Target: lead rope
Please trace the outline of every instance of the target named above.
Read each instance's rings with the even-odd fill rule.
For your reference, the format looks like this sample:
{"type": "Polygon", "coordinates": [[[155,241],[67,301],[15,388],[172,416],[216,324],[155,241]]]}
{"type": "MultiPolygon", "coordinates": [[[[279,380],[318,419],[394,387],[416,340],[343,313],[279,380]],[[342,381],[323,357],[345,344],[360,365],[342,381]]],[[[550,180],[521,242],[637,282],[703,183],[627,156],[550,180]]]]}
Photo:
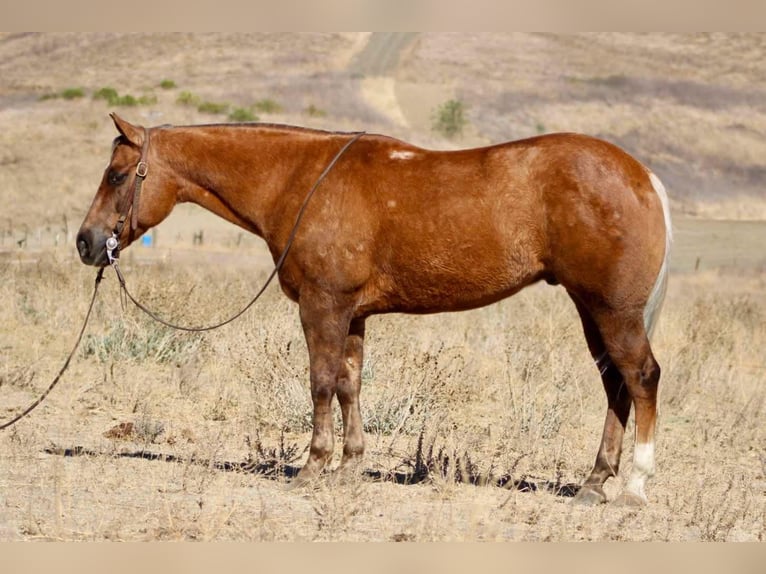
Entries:
{"type": "MultiPolygon", "coordinates": [[[[156,321],[171,328],[184,331],[195,332],[207,331],[219,328],[235,320],[247,311],[260,297],[283,266],[291,246],[297,234],[298,227],[310,200],[317,188],[347,149],[366,133],[359,132],[341,148],[319,177],[308,193],[298,212],[294,225],[285,247],[273,270],[262,287],[248,304],[240,311],[228,319],[217,324],[203,327],[189,327],[173,324],[163,319],[136,300],[128,290],[125,281],[118,264],[119,256],[118,242],[114,235],[107,240],[107,252],[110,265],[114,268],[120,284],[122,292],[140,309],[156,321]]],[[[52,382],[40,397],[22,412],[11,420],[0,425],[0,431],[11,426],[27,415],[38,406],[56,386],[67,369],[80,343],[90,318],[105,267],[101,267],[97,272],[92,297],[84,321],[74,345],[63,365],[52,382]]],[[[139,174],[142,181],[146,174],[146,167],[144,163],[143,173],[139,174]]],[[[140,183],[134,193],[134,199],[138,194],[140,188],[140,183]]]]}
{"type": "Polygon", "coordinates": [[[0,425],[0,431],[14,424],[33,410],[43,401],[58,383],[69,366],[70,362],[79,346],[87,325],[93,308],[100,283],[105,269],[103,267],[98,270],[94,286],[92,297],[83,323],[73,347],[60,370],[52,382],[41,396],[21,413],[9,421],[0,425]]]}
{"type": "Polygon", "coordinates": [[[239,312],[227,319],[213,325],[198,327],[192,327],[175,324],[164,319],[141,303],[131,294],[127,287],[125,279],[119,267],[118,246],[117,238],[113,236],[107,242],[109,260],[116,273],[122,292],[142,311],[157,322],[174,329],[190,332],[202,332],[216,329],[232,322],[245,313],[260,297],[282,268],[296,236],[300,222],[311,198],[321,183],[342,156],[351,145],[363,136],[367,132],[359,132],[343,146],[326,167],[307,194],[299,210],[289,237],[285,246],[273,270],[262,287],[248,303],[239,312]]]}

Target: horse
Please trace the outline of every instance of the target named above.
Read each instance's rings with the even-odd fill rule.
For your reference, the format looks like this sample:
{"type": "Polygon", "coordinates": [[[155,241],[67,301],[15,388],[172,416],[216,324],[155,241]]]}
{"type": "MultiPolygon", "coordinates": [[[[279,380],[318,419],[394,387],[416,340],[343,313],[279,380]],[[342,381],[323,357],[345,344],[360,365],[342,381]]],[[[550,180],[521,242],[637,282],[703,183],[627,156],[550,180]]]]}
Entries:
{"type": "Polygon", "coordinates": [[[672,235],[668,197],[659,177],[619,147],[602,140],[573,133],[550,134],[478,148],[447,151],[428,150],[391,137],[259,123],[142,127],[110,114],[118,133],[107,168],[75,241],[82,263],[99,267],[109,264],[106,245],[110,235],[121,250],[166,218],[178,202],[191,202],[264,239],[275,260],[291,245],[277,276],[282,290],[297,305],[309,355],[313,429],[308,457],[294,480],[299,485],[314,479],[326,468],[335,447],[331,403],[336,396],[342,412],[343,446],[340,469],[358,464],[365,450],[359,399],[366,318],[378,313],[420,314],[466,310],[497,302],[540,280],[565,288],[579,313],[587,345],[599,371],[607,400],[607,411],[594,466],[574,499],[585,504],[605,503],[604,481],[618,475],[625,429],[632,407],[635,414],[634,458],[630,475],[614,504],[646,504],[645,483],[655,472],[654,441],[660,368],[649,341],[665,297],[672,235]],[[306,191],[322,182],[309,203],[306,191]]]}

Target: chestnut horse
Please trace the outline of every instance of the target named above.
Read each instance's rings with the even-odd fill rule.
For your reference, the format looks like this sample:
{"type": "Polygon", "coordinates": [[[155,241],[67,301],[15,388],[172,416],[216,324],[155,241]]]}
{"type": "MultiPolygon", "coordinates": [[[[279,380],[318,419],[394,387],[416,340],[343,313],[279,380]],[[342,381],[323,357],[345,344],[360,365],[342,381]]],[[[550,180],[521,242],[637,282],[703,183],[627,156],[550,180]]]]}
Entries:
{"type": "Polygon", "coordinates": [[[590,352],[599,367],[608,405],[602,438],[593,469],[577,494],[578,502],[605,502],[603,483],[618,472],[625,428],[631,409],[635,407],[635,444],[632,470],[618,503],[645,503],[644,483],[653,474],[657,389],[661,371],[648,342],[665,294],[671,238],[668,199],[659,178],[628,154],[608,142],[577,134],[555,134],[480,148],[455,151],[430,151],[386,136],[365,134],[335,158],[354,134],[263,124],[242,124],[141,128],[112,115],[118,133],[109,164],[76,240],[82,262],[97,266],[107,265],[106,244],[125,205],[130,204],[130,225],[118,225],[120,249],[165,219],[178,202],[192,202],[263,238],[276,261],[286,246],[305,196],[331,161],[338,159],[308,204],[278,279],[285,294],[297,303],[309,353],[313,427],[309,456],[297,478],[298,484],[318,476],[331,457],[334,445],[331,401],[336,395],[343,413],[343,466],[359,460],[365,450],[359,402],[366,317],[380,313],[431,313],[471,309],[501,300],[540,280],[564,286],[578,310],[590,352]],[[139,201],[132,202],[134,180],[146,180],[139,201]]]}

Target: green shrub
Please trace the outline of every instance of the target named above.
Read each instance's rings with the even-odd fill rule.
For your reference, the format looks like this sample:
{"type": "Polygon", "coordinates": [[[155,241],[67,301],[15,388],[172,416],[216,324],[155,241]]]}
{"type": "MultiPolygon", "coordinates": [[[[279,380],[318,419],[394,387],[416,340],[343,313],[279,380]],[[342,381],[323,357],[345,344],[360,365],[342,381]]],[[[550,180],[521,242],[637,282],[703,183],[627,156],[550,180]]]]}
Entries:
{"type": "Polygon", "coordinates": [[[256,102],[253,106],[255,110],[260,112],[269,114],[282,112],[283,108],[279,103],[274,100],[269,98],[265,98],[256,102]]]}
{"type": "Polygon", "coordinates": [[[235,108],[228,114],[228,119],[237,122],[247,122],[258,121],[258,118],[250,109],[244,108],[235,108]]]}
{"type": "Polygon", "coordinates": [[[188,91],[182,91],[176,99],[177,103],[184,105],[191,105],[195,106],[199,104],[200,98],[188,91]]]}
{"type": "Polygon", "coordinates": [[[102,99],[106,101],[111,105],[116,101],[119,97],[117,90],[111,87],[102,87],[102,88],[93,93],[93,99],[102,99]]]}
{"type": "Polygon", "coordinates": [[[432,129],[449,138],[461,135],[464,127],[468,123],[465,117],[465,106],[461,101],[452,99],[445,102],[434,112],[432,122],[432,129]]]}
{"type": "Polygon", "coordinates": [[[324,117],[328,114],[326,111],[316,107],[314,104],[312,104],[305,108],[304,113],[312,117],[324,117]]]}
{"type": "Polygon", "coordinates": [[[219,103],[206,101],[199,104],[197,108],[199,112],[215,114],[222,114],[226,113],[229,109],[229,104],[225,103],[219,103]]]}
{"type": "Polygon", "coordinates": [[[164,79],[160,82],[159,86],[163,89],[173,89],[177,87],[175,82],[173,80],[169,79],[164,79]]]}
{"type": "Polygon", "coordinates": [[[116,89],[109,87],[103,87],[95,92],[93,95],[93,99],[102,99],[112,106],[126,106],[149,105],[157,102],[156,96],[152,95],[147,95],[137,98],[133,95],[127,94],[120,96],[116,89]]]}
{"type": "Polygon", "coordinates": [[[134,96],[127,94],[128,95],[120,96],[110,103],[113,105],[126,106],[134,106],[138,105],[138,100],[134,96]]]}
{"type": "Polygon", "coordinates": [[[85,95],[83,88],[75,87],[77,88],[68,88],[62,91],[60,95],[64,99],[69,100],[81,98],[85,95]]]}
{"type": "Polygon", "coordinates": [[[157,97],[154,95],[145,95],[138,98],[138,104],[141,105],[149,105],[157,103],[157,97]]]}

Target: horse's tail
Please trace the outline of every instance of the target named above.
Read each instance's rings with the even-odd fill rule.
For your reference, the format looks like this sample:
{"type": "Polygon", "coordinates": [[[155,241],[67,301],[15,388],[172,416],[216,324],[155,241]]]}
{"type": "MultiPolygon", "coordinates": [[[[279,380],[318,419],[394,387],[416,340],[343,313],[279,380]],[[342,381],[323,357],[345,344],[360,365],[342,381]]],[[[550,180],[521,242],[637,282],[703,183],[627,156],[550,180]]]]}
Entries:
{"type": "Polygon", "coordinates": [[[654,189],[661,201],[664,216],[665,228],[665,251],[661,267],[644,309],[644,323],[647,337],[651,338],[654,331],[665,296],[666,292],[669,267],[669,263],[672,240],[672,225],[668,197],[664,186],[658,177],[653,173],[649,171],[649,177],[654,189]]]}

